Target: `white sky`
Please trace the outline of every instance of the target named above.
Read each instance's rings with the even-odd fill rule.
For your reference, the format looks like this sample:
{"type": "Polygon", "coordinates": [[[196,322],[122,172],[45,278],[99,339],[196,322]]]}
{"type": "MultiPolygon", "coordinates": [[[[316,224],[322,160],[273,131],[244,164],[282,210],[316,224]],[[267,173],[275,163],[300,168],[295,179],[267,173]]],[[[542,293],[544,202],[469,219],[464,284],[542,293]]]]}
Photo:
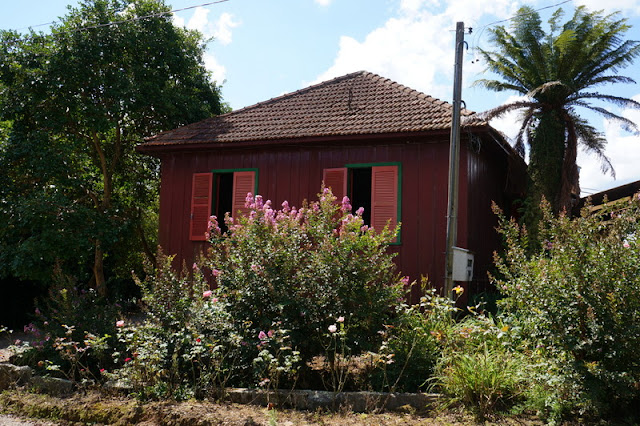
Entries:
{"type": "MultiPolygon", "coordinates": [[[[484,66],[475,53],[475,47],[492,48],[487,40],[487,25],[511,17],[524,2],[507,0],[230,0],[221,3],[177,13],[176,23],[195,29],[214,39],[208,46],[205,63],[217,81],[223,84],[222,92],[225,99],[235,109],[303,88],[310,84],[358,70],[368,70],[449,102],[452,92],[454,30],[456,21],[462,21],[474,31],[464,37],[470,47],[465,55],[463,95],[467,108],[477,111],[489,109],[514,98],[514,93],[495,94],[471,85],[475,79],[485,77],[482,73],[484,66]]],[[[606,151],[616,170],[617,180],[601,173],[597,159],[580,153],[581,183],[584,192],[594,192],[640,179],[640,136],[634,136],[596,116],[587,116],[593,124],[605,132],[608,142],[606,151]]],[[[0,29],[17,29],[49,22],[66,13],[65,4],[76,4],[71,0],[21,0],[7,3],[0,18],[0,29]]],[[[640,41],[640,0],[608,0],[608,12],[619,10],[633,27],[626,37],[640,41]]],[[[640,86],[635,84],[599,90],[640,100],[640,86]]],[[[574,5],[583,4],[592,9],[603,7],[601,0],[574,0],[562,5],[567,15],[571,15],[574,5]]],[[[517,127],[516,117],[508,117],[492,124],[509,135],[513,135],[517,127]]],[[[209,2],[211,0],[167,0],[174,10],[209,2]]],[[[621,73],[640,82],[640,61],[621,73]]],[[[527,2],[534,8],[553,6],[562,0],[527,2]]],[[[640,111],[618,111],[640,123],[640,111]]],[[[539,11],[544,22],[558,6],[539,11]]]]}

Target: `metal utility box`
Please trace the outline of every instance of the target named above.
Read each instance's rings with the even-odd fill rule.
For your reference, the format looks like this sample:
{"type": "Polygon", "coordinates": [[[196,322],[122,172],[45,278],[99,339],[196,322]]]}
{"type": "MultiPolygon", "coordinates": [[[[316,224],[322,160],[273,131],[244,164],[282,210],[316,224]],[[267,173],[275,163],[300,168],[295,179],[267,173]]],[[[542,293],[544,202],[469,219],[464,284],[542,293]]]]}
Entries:
{"type": "Polygon", "coordinates": [[[471,251],[458,247],[453,247],[453,281],[470,281],[473,279],[474,255],[471,251]]]}

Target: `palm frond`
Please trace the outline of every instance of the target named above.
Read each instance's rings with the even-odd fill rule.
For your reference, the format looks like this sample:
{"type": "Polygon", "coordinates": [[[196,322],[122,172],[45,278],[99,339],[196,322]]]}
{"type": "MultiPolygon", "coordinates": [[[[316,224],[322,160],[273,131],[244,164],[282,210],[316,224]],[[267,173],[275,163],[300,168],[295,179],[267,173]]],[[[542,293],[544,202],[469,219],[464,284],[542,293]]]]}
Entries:
{"type": "Polygon", "coordinates": [[[594,154],[600,160],[601,166],[601,170],[604,174],[608,173],[614,178],[616,177],[614,168],[610,160],[604,152],[607,141],[603,134],[589,124],[582,118],[574,116],[573,118],[575,130],[584,151],[594,154]]]}
{"type": "Polygon", "coordinates": [[[473,84],[473,86],[481,86],[493,91],[499,92],[503,91],[512,90],[520,93],[526,95],[528,89],[512,84],[506,83],[496,80],[479,79],[481,80],[476,80],[473,84]]]}
{"type": "Polygon", "coordinates": [[[603,76],[599,76],[592,79],[584,83],[587,84],[580,87],[576,85],[576,92],[587,88],[593,88],[593,87],[605,84],[614,84],[618,83],[627,84],[634,84],[637,82],[630,77],[617,75],[607,75],[603,76]]]}
{"type": "Polygon", "coordinates": [[[492,119],[499,118],[510,112],[525,108],[535,108],[538,106],[538,102],[525,101],[517,101],[508,103],[477,114],[478,117],[482,119],[487,121],[492,119]]]}
{"type": "Polygon", "coordinates": [[[612,36],[600,38],[594,45],[587,45],[583,46],[584,50],[582,56],[588,59],[580,68],[580,72],[576,74],[575,80],[580,88],[590,86],[592,81],[596,79],[606,72],[610,72],[615,73],[624,68],[632,64],[635,59],[640,55],[640,42],[628,40],[623,42],[619,45],[614,45],[608,46],[604,45],[607,41],[612,42],[612,36]]]}
{"type": "Polygon", "coordinates": [[[625,117],[621,116],[601,107],[595,106],[585,102],[577,101],[572,104],[580,106],[598,113],[608,119],[621,125],[623,129],[631,133],[636,134],[640,134],[640,130],[637,124],[629,119],[625,117]]]}
{"type": "Polygon", "coordinates": [[[527,97],[528,96],[532,98],[535,98],[538,94],[543,93],[554,87],[566,87],[566,85],[560,81],[555,80],[557,81],[550,81],[532,89],[532,90],[527,93],[527,97]]]}
{"type": "Polygon", "coordinates": [[[591,99],[606,101],[610,102],[620,107],[631,109],[640,109],[640,102],[633,100],[635,99],[617,96],[609,95],[596,92],[580,92],[582,93],[577,93],[567,98],[567,102],[570,103],[578,100],[591,99]]]}
{"type": "Polygon", "coordinates": [[[525,145],[528,144],[531,139],[531,134],[530,132],[533,127],[531,123],[535,116],[535,108],[529,108],[523,112],[520,118],[521,122],[520,128],[516,136],[515,141],[514,147],[519,154],[524,158],[525,154],[525,145]]]}

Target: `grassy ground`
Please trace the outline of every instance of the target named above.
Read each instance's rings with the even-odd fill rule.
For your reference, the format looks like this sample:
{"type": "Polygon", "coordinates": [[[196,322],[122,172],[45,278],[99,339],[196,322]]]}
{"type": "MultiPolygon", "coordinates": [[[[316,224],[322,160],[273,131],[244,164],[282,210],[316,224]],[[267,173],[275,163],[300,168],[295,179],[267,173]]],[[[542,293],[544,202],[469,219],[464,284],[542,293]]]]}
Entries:
{"type": "MultiPolygon", "coordinates": [[[[144,403],[131,399],[104,395],[97,392],[91,392],[60,398],[22,391],[11,390],[0,394],[0,413],[16,415],[22,418],[46,419],[61,424],[102,424],[125,425],[133,424],[148,425],[269,425],[405,425],[475,425],[473,417],[465,413],[447,412],[442,413],[432,412],[418,413],[414,412],[369,414],[353,413],[346,408],[337,412],[306,412],[291,410],[268,409],[256,406],[196,401],[176,402],[154,402],[144,403]]],[[[538,425],[543,424],[534,419],[518,418],[503,418],[487,424],[538,425]]]]}

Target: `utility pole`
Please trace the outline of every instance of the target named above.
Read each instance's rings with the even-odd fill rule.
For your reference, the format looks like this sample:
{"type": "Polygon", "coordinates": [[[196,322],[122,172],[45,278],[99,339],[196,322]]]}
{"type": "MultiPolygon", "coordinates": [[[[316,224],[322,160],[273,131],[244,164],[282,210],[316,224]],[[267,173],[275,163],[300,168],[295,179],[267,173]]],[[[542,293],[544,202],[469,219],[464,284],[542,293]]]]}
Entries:
{"type": "Polygon", "coordinates": [[[445,280],[445,297],[452,298],[453,282],[453,266],[454,248],[457,243],[458,190],[459,184],[458,180],[459,174],[460,140],[460,121],[462,78],[463,46],[464,44],[464,22],[457,22],[456,29],[455,56],[454,75],[453,98],[453,109],[451,127],[448,184],[448,198],[447,221],[445,271],[446,275],[445,280]]]}

